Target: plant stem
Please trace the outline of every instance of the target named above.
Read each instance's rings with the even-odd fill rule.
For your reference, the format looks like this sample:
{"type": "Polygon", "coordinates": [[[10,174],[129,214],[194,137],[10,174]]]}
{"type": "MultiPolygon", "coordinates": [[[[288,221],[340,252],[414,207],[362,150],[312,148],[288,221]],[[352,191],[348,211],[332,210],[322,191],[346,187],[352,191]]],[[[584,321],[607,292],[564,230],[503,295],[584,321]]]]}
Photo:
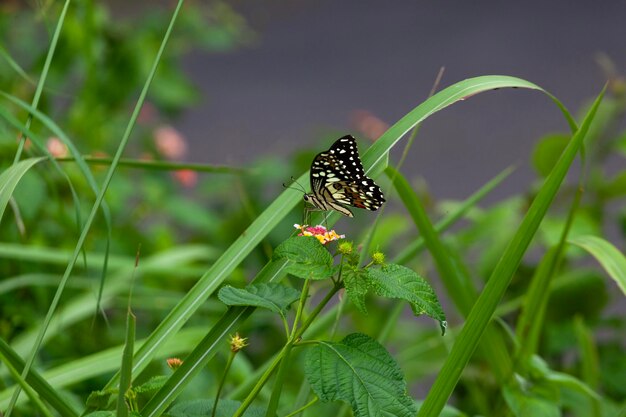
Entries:
{"type": "Polygon", "coordinates": [[[319,401],[319,399],[316,395],[315,399],[314,397],[310,402],[293,412],[285,416],[286,417],[293,417],[300,413],[309,407],[313,405],[318,401],[319,401]]]}
{"type": "Polygon", "coordinates": [[[303,334],[312,323],[316,317],[337,292],[342,288],[342,284],[336,283],[323,299],[316,307],[300,328],[295,331],[289,341],[284,347],[261,377],[252,390],[245,399],[242,404],[232,417],[241,417],[245,411],[250,405],[262,388],[267,382],[271,375],[293,345],[303,334]]]}
{"type": "Polygon", "coordinates": [[[218,404],[220,396],[222,390],[229,370],[232,364],[234,358],[236,354],[236,352],[231,351],[227,361],[221,381],[220,381],[213,406],[211,417],[215,417],[218,404]]]}

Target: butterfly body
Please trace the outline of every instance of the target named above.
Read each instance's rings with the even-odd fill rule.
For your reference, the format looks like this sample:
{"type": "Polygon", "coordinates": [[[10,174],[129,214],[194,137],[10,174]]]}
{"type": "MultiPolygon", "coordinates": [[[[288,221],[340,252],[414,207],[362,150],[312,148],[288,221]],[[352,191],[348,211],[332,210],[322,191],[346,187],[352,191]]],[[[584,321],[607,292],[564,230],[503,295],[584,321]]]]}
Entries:
{"type": "Polygon", "coordinates": [[[355,138],[349,134],[340,138],[326,151],[320,153],[314,158],[310,172],[310,179],[312,192],[304,195],[304,201],[311,204],[315,209],[326,211],[335,210],[348,217],[353,217],[352,212],[345,206],[350,206],[375,211],[385,202],[384,196],[376,183],[365,174],[359,156],[355,138]]]}

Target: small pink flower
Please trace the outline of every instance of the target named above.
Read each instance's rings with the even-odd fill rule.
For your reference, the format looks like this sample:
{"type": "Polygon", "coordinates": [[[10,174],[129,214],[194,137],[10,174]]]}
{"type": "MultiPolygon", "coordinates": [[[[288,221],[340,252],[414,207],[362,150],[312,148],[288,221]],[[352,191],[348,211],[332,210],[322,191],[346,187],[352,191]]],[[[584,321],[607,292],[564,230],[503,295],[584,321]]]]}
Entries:
{"type": "Polygon", "coordinates": [[[365,136],[372,140],[375,140],[381,136],[389,127],[389,125],[381,119],[372,113],[366,110],[356,110],[352,112],[351,119],[352,125],[365,136]]]}
{"type": "Polygon", "coordinates": [[[297,236],[313,236],[324,245],[332,241],[345,238],[345,235],[339,235],[333,230],[328,231],[323,225],[319,225],[312,227],[305,225],[294,224],[295,228],[301,231],[297,236]]]}
{"type": "Polygon", "coordinates": [[[192,188],[197,184],[198,178],[197,172],[192,170],[186,169],[182,169],[173,172],[173,175],[176,181],[184,187],[187,188],[192,188]]]}
{"type": "Polygon", "coordinates": [[[162,126],[154,130],[154,138],[156,147],[159,153],[169,160],[180,160],[187,154],[187,145],[185,139],[179,131],[170,126],[162,126]]]}
{"type": "Polygon", "coordinates": [[[46,147],[48,151],[53,157],[58,158],[62,158],[68,156],[68,151],[67,147],[59,138],[55,137],[50,137],[46,143],[46,147]]]}

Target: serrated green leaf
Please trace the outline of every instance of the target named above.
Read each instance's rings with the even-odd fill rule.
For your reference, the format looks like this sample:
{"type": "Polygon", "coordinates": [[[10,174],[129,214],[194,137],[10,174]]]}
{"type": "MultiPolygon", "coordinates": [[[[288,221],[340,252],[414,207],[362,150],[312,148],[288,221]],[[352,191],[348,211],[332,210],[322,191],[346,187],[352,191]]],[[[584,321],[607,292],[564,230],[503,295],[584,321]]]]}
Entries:
{"type": "MultiPolygon", "coordinates": [[[[212,399],[200,399],[190,401],[182,402],[173,406],[167,414],[170,417],[206,417],[211,416],[214,400],[212,399]]],[[[218,403],[216,417],[231,417],[237,410],[241,404],[241,402],[232,400],[221,399],[218,403]]],[[[243,417],[265,417],[265,412],[263,408],[256,406],[251,406],[243,413],[243,417]]]]}
{"type": "Polygon", "coordinates": [[[593,236],[578,236],[567,241],[584,249],[594,256],[613,280],[614,280],[626,296],[626,257],[614,246],[609,242],[599,237],[593,236]]]}
{"type": "Polygon", "coordinates": [[[169,377],[164,375],[159,375],[150,378],[149,380],[138,386],[133,388],[134,392],[138,394],[153,392],[161,388],[165,383],[169,377]]]}
{"type": "Polygon", "coordinates": [[[277,283],[260,283],[248,285],[246,288],[241,289],[230,286],[225,286],[221,288],[218,294],[218,298],[225,304],[231,306],[252,306],[265,308],[284,316],[287,310],[291,304],[299,299],[300,295],[300,291],[277,283]]]}
{"type": "Polygon", "coordinates": [[[403,266],[394,264],[389,264],[379,268],[367,268],[370,283],[376,294],[385,297],[402,299],[409,302],[415,315],[425,314],[439,322],[443,334],[447,326],[445,314],[434,291],[428,282],[412,270],[403,266]]]}
{"type": "Polygon", "coordinates": [[[366,270],[349,267],[344,267],[342,275],[347,296],[350,300],[361,313],[367,314],[367,310],[365,304],[365,296],[371,287],[370,283],[369,276],[366,270]]]}
{"type": "Polygon", "coordinates": [[[395,361],[382,345],[367,335],[357,333],[346,336],[340,343],[321,342],[307,352],[305,364],[305,373],[310,386],[323,402],[342,400],[350,404],[355,417],[377,417],[381,416],[412,417],[417,410],[413,400],[407,394],[406,384],[401,370],[395,361]]]}
{"type": "Polygon", "coordinates": [[[286,268],[288,273],[297,277],[305,279],[309,279],[320,280],[328,278],[335,272],[332,256],[316,238],[311,236],[297,236],[288,239],[282,243],[274,250],[273,260],[287,259],[289,262],[286,268]]]}

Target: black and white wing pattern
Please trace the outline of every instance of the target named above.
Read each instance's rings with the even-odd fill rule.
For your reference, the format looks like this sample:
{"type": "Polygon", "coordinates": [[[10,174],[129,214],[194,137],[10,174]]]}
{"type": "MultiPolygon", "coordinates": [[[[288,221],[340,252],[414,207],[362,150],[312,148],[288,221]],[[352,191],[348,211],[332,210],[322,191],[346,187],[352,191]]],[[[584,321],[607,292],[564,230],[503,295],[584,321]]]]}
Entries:
{"type": "Polygon", "coordinates": [[[335,210],[347,216],[352,217],[352,212],[344,206],[351,206],[374,211],[380,208],[385,201],[384,197],[378,185],[366,175],[359,157],[356,140],[350,134],[340,138],[326,151],[319,153],[313,160],[310,172],[310,177],[312,193],[305,195],[305,200],[322,210],[335,210]]]}

